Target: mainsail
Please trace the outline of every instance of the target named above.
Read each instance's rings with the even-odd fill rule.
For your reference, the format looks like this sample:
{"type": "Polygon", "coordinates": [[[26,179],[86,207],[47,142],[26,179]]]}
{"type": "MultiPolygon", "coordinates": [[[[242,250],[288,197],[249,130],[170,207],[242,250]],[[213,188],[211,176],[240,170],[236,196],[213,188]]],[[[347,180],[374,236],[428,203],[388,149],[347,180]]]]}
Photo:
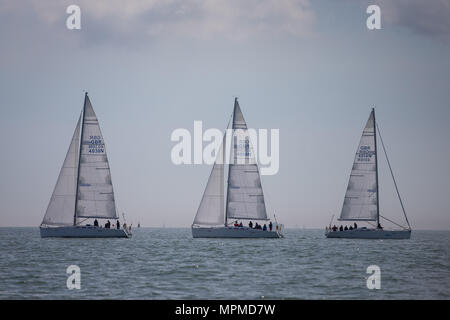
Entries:
{"type": "Polygon", "coordinates": [[[81,114],[76,127],[67,153],[63,165],[61,169],[52,195],[44,217],[42,223],[44,225],[52,225],[59,226],[72,225],[74,212],[76,193],[77,180],[78,162],[78,153],[80,132],[81,114]]]}
{"type": "Polygon", "coordinates": [[[80,156],[76,210],[76,218],[106,218],[117,219],[114,195],[109,165],[104,142],[99,125],[99,123],[88,96],[86,93],[85,100],[83,118],[82,136],[80,148],[80,156]]]}
{"type": "Polygon", "coordinates": [[[355,157],[342,209],[339,220],[358,220],[373,221],[378,219],[378,214],[377,158],[375,120],[374,110],[372,110],[362,135],[355,157]]]}
{"type": "Polygon", "coordinates": [[[226,209],[226,219],[245,219],[266,220],[267,216],[262,187],[259,172],[246,123],[237,100],[235,99],[233,122],[232,128],[233,130],[232,140],[231,161],[229,165],[229,170],[226,209]]]}

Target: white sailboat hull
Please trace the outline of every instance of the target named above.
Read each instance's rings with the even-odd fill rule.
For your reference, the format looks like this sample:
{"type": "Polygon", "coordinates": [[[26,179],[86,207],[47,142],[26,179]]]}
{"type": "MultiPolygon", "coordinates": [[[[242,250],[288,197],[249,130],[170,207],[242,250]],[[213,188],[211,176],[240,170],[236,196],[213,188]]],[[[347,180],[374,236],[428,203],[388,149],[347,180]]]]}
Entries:
{"type": "Polygon", "coordinates": [[[411,230],[388,230],[372,229],[362,228],[360,229],[349,230],[341,231],[327,231],[325,234],[327,238],[334,238],[357,239],[410,239],[411,234],[411,230]]]}
{"type": "Polygon", "coordinates": [[[247,227],[192,227],[192,232],[193,238],[280,238],[284,236],[279,231],[275,230],[271,231],[267,230],[265,231],[256,229],[252,229],[247,227]]]}
{"type": "Polygon", "coordinates": [[[41,238],[57,237],[62,238],[130,238],[132,234],[122,229],[110,229],[91,226],[64,226],[60,227],[40,227],[41,238]]]}

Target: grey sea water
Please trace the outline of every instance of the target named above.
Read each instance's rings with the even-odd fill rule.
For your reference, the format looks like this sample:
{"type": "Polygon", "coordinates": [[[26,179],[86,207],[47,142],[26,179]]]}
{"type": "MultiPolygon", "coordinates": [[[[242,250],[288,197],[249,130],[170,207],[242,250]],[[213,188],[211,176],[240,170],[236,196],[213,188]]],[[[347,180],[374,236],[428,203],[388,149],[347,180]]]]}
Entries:
{"type": "Polygon", "coordinates": [[[134,229],[133,239],[41,239],[38,228],[0,228],[0,299],[430,299],[450,299],[450,231],[413,231],[411,240],[361,240],[325,239],[322,230],[305,230],[287,229],[285,239],[193,239],[189,229],[149,228],[134,229]],[[381,290],[368,290],[366,284],[366,268],[370,265],[378,265],[381,270],[381,290]],[[74,264],[81,268],[81,290],[68,290],[66,268],[74,264]]]}

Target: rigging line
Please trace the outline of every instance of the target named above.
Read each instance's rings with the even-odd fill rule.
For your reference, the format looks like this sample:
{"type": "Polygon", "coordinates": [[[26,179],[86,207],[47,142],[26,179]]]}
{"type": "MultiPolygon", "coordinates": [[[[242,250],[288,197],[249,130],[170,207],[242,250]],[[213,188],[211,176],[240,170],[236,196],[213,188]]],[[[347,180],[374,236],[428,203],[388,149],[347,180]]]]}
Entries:
{"type": "Polygon", "coordinates": [[[376,123],[376,126],[378,130],[378,134],[380,137],[380,141],[381,141],[384,152],[390,171],[395,187],[397,193],[402,209],[404,215],[409,228],[410,230],[411,228],[411,227],[407,217],[406,213],[397,185],[393,172],[387,153],[385,147],[379,128],[378,123],[376,123]]]}
{"type": "Polygon", "coordinates": [[[381,215],[379,216],[386,220],[396,225],[397,226],[402,228],[403,229],[408,230],[408,228],[406,228],[403,226],[385,217],[381,215]]]}
{"type": "Polygon", "coordinates": [[[396,226],[406,230],[408,230],[408,228],[406,228],[400,224],[398,224],[398,223],[387,218],[382,216],[381,214],[380,217],[396,225],[396,226]]]}
{"type": "Polygon", "coordinates": [[[375,224],[372,223],[367,221],[368,224],[374,227],[376,227],[375,224]]]}
{"type": "Polygon", "coordinates": [[[80,224],[89,219],[90,218],[87,218],[83,220],[76,223],[76,225],[80,225],[80,224]]]}

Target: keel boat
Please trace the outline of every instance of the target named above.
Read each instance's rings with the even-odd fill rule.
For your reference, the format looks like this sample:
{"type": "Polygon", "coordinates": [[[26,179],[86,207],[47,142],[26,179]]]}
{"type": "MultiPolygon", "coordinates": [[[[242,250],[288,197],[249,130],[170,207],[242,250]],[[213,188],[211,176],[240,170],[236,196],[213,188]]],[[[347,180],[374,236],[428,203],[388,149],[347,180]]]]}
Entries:
{"type": "Polygon", "coordinates": [[[72,139],[43,220],[40,226],[40,233],[42,238],[54,237],[77,238],[131,238],[131,229],[124,225],[121,229],[116,210],[114,194],[109,164],[102,134],[100,130],[99,123],[88,96],[86,92],[83,109],[75,129],[72,139]],[[109,220],[117,221],[117,227],[111,228],[109,220]],[[98,220],[108,220],[103,227],[99,226],[98,220]],[[85,222],[94,220],[92,225],[85,222]]]}
{"type": "Polygon", "coordinates": [[[371,239],[409,239],[411,235],[411,229],[390,163],[379,130],[375,117],[375,109],[372,109],[368,120],[365,127],[355,156],[353,165],[339,220],[340,221],[350,221],[354,222],[354,227],[342,229],[330,225],[327,229],[325,234],[327,238],[371,239]],[[380,214],[379,199],[378,160],[377,133],[379,135],[389,168],[407,225],[407,228],[380,214]],[[388,230],[381,227],[380,217],[401,228],[397,230],[388,230]],[[358,227],[357,222],[375,223],[375,227],[358,227]]]}
{"type": "Polygon", "coordinates": [[[227,134],[224,134],[223,140],[218,152],[198,210],[191,228],[193,238],[283,238],[282,230],[283,226],[268,219],[258,166],[250,140],[248,129],[236,97],[234,105],[230,147],[231,152],[226,152],[227,134]],[[228,178],[225,184],[225,168],[228,172],[228,178]],[[266,224],[266,229],[257,227],[266,224]]]}

